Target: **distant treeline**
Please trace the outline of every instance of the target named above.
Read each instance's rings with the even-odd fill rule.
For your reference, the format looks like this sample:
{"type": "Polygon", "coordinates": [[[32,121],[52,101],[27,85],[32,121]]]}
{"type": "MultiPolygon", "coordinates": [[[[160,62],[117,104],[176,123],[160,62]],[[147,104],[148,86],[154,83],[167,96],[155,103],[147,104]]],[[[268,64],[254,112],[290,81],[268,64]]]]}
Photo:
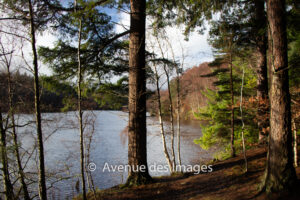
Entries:
{"type": "MultiPolygon", "coordinates": [[[[71,111],[77,109],[77,95],[76,84],[70,82],[58,80],[53,76],[40,76],[41,90],[40,96],[41,104],[41,112],[52,112],[71,111]]],[[[124,83],[125,77],[114,84],[110,83],[100,84],[96,87],[95,85],[88,86],[83,96],[82,107],[85,110],[120,110],[122,107],[127,105],[127,97],[119,95],[125,92],[127,87],[124,83]]],[[[20,113],[30,113],[34,112],[34,81],[33,76],[18,71],[12,75],[12,81],[13,102],[15,106],[15,112],[20,113]]],[[[7,112],[9,107],[8,96],[8,80],[6,72],[0,72],[0,104],[2,111],[7,112]]]]}

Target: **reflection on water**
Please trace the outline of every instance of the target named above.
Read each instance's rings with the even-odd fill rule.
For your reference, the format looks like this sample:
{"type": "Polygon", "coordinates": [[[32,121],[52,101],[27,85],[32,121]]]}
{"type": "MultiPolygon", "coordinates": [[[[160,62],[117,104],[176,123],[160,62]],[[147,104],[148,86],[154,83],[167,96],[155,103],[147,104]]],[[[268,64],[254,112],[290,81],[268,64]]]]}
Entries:
{"type": "MultiPolygon", "coordinates": [[[[45,144],[44,143],[46,169],[48,173],[56,176],[55,182],[59,177],[62,181],[55,183],[53,188],[49,192],[49,199],[55,199],[70,198],[78,193],[75,188],[76,183],[80,178],[79,134],[77,128],[78,125],[75,111],[66,113],[59,113],[43,114],[43,119],[50,119],[44,121],[43,125],[45,144]]],[[[108,188],[126,181],[127,176],[127,172],[113,172],[103,171],[103,166],[107,163],[110,165],[127,165],[127,126],[128,114],[120,111],[89,111],[85,112],[86,122],[85,131],[88,137],[94,132],[92,136],[90,146],[87,138],[85,146],[90,148],[90,162],[96,163],[96,170],[92,172],[93,179],[96,187],[100,189],[108,188]]],[[[203,150],[197,145],[193,143],[193,139],[201,137],[201,129],[197,122],[195,123],[183,123],[181,129],[181,148],[182,164],[186,165],[191,164],[204,164],[203,162],[212,158],[211,152],[203,150]]],[[[158,164],[167,165],[164,155],[161,140],[159,124],[157,119],[148,116],[147,121],[147,155],[148,165],[158,164]]],[[[18,129],[23,133],[21,141],[23,149],[31,149],[35,142],[34,138],[35,136],[33,127],[18,129]]],[[[27,167],[27,172],[36,170],[36,162],[31,162],[27,167]]],[[[165,172],[159,173],[155,171],[150,171],[151,176],[159,176],[169,174],[165,172]]],[[[170,143],[170,134],[166,136],[168,147],[170,143]]],[[[167,127],[169,124],[165,122],[167,134],[170,131],[167,127]]],[[[52,183],[50,177],[48,183],[52,183]]],[[[31,118],[27,114],[26,118],[31,118]]],[[[24,122],[24,119],[19,120],[24,122]]]]}

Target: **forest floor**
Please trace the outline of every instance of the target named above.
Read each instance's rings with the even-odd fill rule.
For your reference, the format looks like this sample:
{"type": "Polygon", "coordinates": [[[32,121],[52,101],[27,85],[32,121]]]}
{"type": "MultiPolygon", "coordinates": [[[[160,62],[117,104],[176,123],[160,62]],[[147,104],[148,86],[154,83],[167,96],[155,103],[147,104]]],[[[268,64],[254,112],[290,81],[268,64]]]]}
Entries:
{"type": "MultiPolygon", "coordinates": [[[[262,147],[258,147],[247,151],[248,163],[248,172],[244,173],[244,160],[242,154],[224,161],[219,161],[213,164],[213,172],[196,175],[190,175],[186,174],[174,176],[155,178],[155,182],[153,183],[136,187],[124,188],[117,186],[109,189],[97,191],[97,199],[107,199],[111,200],[130,199],[154,200],[163,199],[171,200],[180,199],[191,199],[214,200],[226,200],[267,199],[265,195],[259,193],[259,185],[261,182],[265,167],[266,155],[266,148],[262,147]]],[[[298,191],[294,192],[293,194],[283,199],[300,199],[300,195],[299,186],[298,187],[298,191]]],[[[296,168],[298,180],[300,179],[300,167],[296,168]]],[[[92,194],[89,194],[89,199],[94,199],[92,194]]]]}

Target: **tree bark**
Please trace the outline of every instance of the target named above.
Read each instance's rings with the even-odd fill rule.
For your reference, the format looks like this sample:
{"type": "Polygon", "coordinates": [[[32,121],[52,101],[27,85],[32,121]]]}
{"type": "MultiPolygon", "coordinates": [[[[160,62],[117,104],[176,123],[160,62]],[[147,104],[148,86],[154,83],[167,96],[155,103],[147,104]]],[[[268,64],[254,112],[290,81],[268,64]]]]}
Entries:
{"type": "Polygon", "coordinates": [[[77,53],[78,65],[78,76],[77,87],[78,97],[77,101],[78,105],[78,121],[79,125],[80,141],[80,155],[81,175],[81,182],[82,186],[83,198],[85,200],[87,199],[86,193],[85,174],[84,148],[84,140],[83,125],[83,121],[82,116],[83,118],[83,112],[81,108],[82,97],[81,90],[82,76],[81,57],[80,59],[81,53],[81,37],[82,25],[82,21],[83,20],[79,19],[79,23],[78,40],[78,49],[77,53]]]}
{"type": "Polygon", "coordinates": [[[243,67],[242,83],[241,86],[240,104],[241,121],[242,123],[242,138],[243,152],[245,164],[245,172],[249,171],[248,170],[248,164],[247,160],[245,144],[244,129],[245,126],[243,118],[243,94],[244,80],[245,72],[243,67]]]}
{"type": "Polygon", "coordinates": [[[285,14],[285,0],[267,0],[267,12],[272,45],[272,68],[273,76],[271,88],[270,105],[271,105],[270,124],[269,148],[265,178],[264,187],[268,196],[276,192],[278,196],[291,189],[297,178],[293,164],[293,155],[292,142],[291,121],[290,99],[289,88],[288,66],[287,51],[287,40],[285,14]]]}
{"type": "Polygon", "coordinates": [[[166,66],[164,63],[164,71],[166,75],[167,79],[168,96],[170,104],[169,107],[170,116],[171,128],[171,148],[172,164],[173,170],[172,170],[173,172],[176,168],[175,154],[174,147],[174,125],[173,108],[173,103],[171,93],[170,83],[170,79],[169,74],[166,68],[166,66]]]}
{"type": "MultiPolygon", "coordinates": [[[[171,131],[171,147],[172,165],[172,173],[176,168],[175,152],[174,149],[174,136],[175,134],[174,129],[174,125],[173,108],[173,103],[171,94],[170,81],[170,77],[166,67],[167,67],[166,64],[163,64],[163,69],[166,75],[167,81],[168,94],[168,98],[170,103],[169,108],[170,115],[171,131]]],[[[164,51],[160,42],[158,36],[156,36],[156,39],[163,58],[165,58],[164,53],[164,51]]]]}
{"type": "Polygon", "coordinates": [[[144,0],[130,0],[131,11],[130,18],[130,30],[129,53],[129,128],[128,133],[129,137],[128,142],[128,162],[131,167],[143,167],[145,170],[130,170],[126,185],[137,185],[145,183],[151,180],[148,170],[147,161],[147,151],[146,108],[146,79],[145,56],[145,41],[146,1],[144,0]]]}
{"type": "Polygon", "coordinates": [[[257,60],[256,64],[257,80],[257,95],[258,107],[257,114],[259,134],[259,142],[266,142],[266,135],[268,135],[269,120],[268,113],[269,109],[268,96],[268,80],[267,71],[268,73],[267,64],[267,54],[266,50],[267,44],[267,40],[265,32],[266,24],[266,17],[264,7],[265,0],[254,0],[255,8],[255,30],[256,54],[257,60]]]}
{"type": "Polygon", "coordinates": [[[169,166],[170,172],[173,172],[173,166],[167,149],[165,135],[163,122],[162,117],[162,113],[161,98],[160,93],[159,80],[159,76],[157,71],[157,67],[155,65],[154,67],[155,74],[156,80],[157,97],[158,109],[158,114],[160,126],[161,133],[163,146],[164,153],[169,166]]]}
{"type": "MultiPolygon", "coordinates": [[[[236,154],[235,152],[234,141],[234,99],[233,82],[233,71],[232,56],[232,52],[230,52],[230,64],[229,62],[230,66],[230,84],[231,100],[231,155],[233,158],[236,154]]],[[[231,46],[230,44],[230,48],[231,50],[231,46]]]]}
{"type": "Polygon", "coordinates": [[[176,66],[176,71],[177,75],[176,79],[177,85],[177,108],[176,106],[177,114],[177,150],[178,156],[177,154],[178,159],[178,163],[181,167],[181,162],[180,145],[180,77],[179,70],[179,66],[176,66]]]}
{"type": "Polygon", "coordinates": [[[40,87],[39,85],[38,64],[37,56],[36,43],[35,32],[34,15],[31,0],[28,0],[30,16],[31,39],[32,50],[33,54],[34,76],[34,80],[35,102],[35,108],[37,135],[38,146],[39,160],[39,196],[41,200],[46,200],[47,198],[47,194],[46,183],[45,174],[44,155],[43,138],[42,131],[41,118],[40,105],[40,101],[39,97],[40,95],[39,91],[40,87]]]}

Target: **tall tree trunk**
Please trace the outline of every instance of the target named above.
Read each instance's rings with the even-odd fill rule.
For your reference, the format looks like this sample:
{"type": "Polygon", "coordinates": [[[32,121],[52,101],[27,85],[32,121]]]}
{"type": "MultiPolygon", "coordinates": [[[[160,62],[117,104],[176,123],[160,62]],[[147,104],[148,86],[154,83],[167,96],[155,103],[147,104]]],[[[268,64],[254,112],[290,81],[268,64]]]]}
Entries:
{"type": "MultiPolygon", "coordinates": [[[[163,66],[163,69],[166,75],[167,79],[168,96],[170,104],[169,107],[170,116],[171,130],[171,147],[172,165],[172,171],[174,171],[176,167],[175,153],[174,148],[174,136],[175,134],[174,129],[174,125],[173,108],[173,103],[171,94],[170,81],[170,77],[166,67],[167,67],[165,63],[163,66]]],[[[157,35],[156,38],[156,39],[163,58],[165,58],[164,54],[164,50],[163,49],[160,41],[157,35]]],[[[173,54],[173,59],[175,59],[174,56],[173,54]]]]}
{"type": "Polygon", "coordinates": [[[78,49],[77,53],[78,65],[78,78],[77,87],[78,97],[77,101],[78,105],[78,121],[79,125],[80,141],[80,154],[81,174],[81,182],[82,186],[83,198],[85,200],[87,199],[86,192],[85,174],[84,147],[84,142],[83,123],[83,112],[81,108],[82,97],[81,90],[82,76],[81,57],[80,59],[81,53],[81,39],[82,33],[81,35],[82,27],[82,21],[83,20],[79,19],[79,23],[78,40],[78,49]]]}
{"type": "Polygon", "coordinates": [[[246,152],[245,143],[244,130],[245,124],[244,126],[243,113],[243,93],[244,81],[245,73],[244,68],[243,66],[243,70],[242,81],[241,87],[240,104],[240,111],[241,115],[242,129],[242,138],[243,152],[245,164],[245,172],[249,171],[248,170],[248,166],[246,152]]]}
{"type": "Polygon", "coordinates": [[[167,149],[165,135],[163,122],[162,117],[162,113],[161,98],[160,93],[159,80],[159,76],[157,71],[157,67],[155,65],[154,68],[155,73],[156,81],[155,79],[156,83],[157,97],[158,109],[158,114],[160,126],[162,139],[164,153],[169,166],[170,172],[173,172],[173,166],[167,149]]]}
{"type": "Polygon", "coordinates": [[[6,131],[4,125],[1,108],[0,109],[0,129],[1,151],[2,169],[2,176],[4,187],[5,199],[9,200],[14,199],[13,187],[11,183],[9,175],[8,162],[7,152],[6,143],[6,131]]]}
{"type": "Polygon", "coordinates": [[[147,161],[147,146],[146,113],[146,78],[145,55],[145,41],[146,1],[144,0],[130,0],[131,11],[130,18],[130,31],[129,54],[129,128],[128,132],[129,136],[128,143],[128,162],[130,166],[139,167],[143,167],[143,170],[130,170],[127,182],[128,185],[135,185],[142,184],[151,180],[148,170],[147,161]]]}
{"type": "Polygon", "coordinates": [[[267,39],[265,34],[266,22],[266,18],[264,6],[265,0],[255,0],[255,29],[256,39],[255,37],[256,45],[256,52],[257,60],[256,64],[257,74],[257,93],[258,107],[257,114],[259,133],[259,142],[266,142],[266,135],[268,134],[267,129],[269,126],[269,120],[268,113],[269,109],[268,100],[268,93],[267,62],[267,51],[266,53],[267,39]]]}
{"type": "Polygon", "coordinates": [[[285,9],[285,0],[267,0],[267,12],[272,44],[272,64],[273,76],[271,88],[270,104],[271,106],[270,125],[271,127],[269,139],[269,148],[264,186],[267,194],[277,193],[281,194],[291,188],[296,181],[297,177],[293,165],[293,155],[292,142],[291,121],[290,99],[289,88],[288,66],[287,51],[287,39],[286,32],[285,9]]]}
{"type": "Polygon", "coordinates": [[[174,125],[173,108],[173,103],[171,93],[170,83],[170,79],[169,74],[166,68],[166,66],[164,63],[164,71],[166,75],[167,79],[168,96],[170,104],[169,107],[170,114],[171,130],[171,148],[172,164],[173,170],[172,170],[173,172],[176,168],[175,154],[174,147],[174,125]]]}
{"type": "Polygon", "coordinates": [[[31,38],[31,42],[33,55],[34,75],[34,80],[35,102],[35,108],[37,135],[38,146],[39,160],[39,196],[41,200],[46,200],[47,198],[47,194],[46,183],[45,174],[44,155],[43,139],[42,130],[41,118],[40,105],[40,98],[39,100],[40,93],[39,89],[40,89],[39,85],[38,64],[37,56],[36,43],[35,32],[34,15],[31,0],[28,0],[30,15],[31,38]]]}
{"type": "Polygon", "coordinates": [[[24,199],[26,200],[30,200],[30,198],[27,186],[25,180],[25,176],[22,165],[20,156],[18,142],[16,130],[14,114],[13,95],[11,79],[11,76],[9,63],[7,63],[8,82],[8,88],[9,106],[9,114],[11,119],[12,129],[13,141],[15,148],[14,150],[16,158],[20,180],[22,187],[24,195],[24,199]]]}
{"type": "Polygon", "coordinates": [[[177,113],[177,149],[178,163],[181,167],[181,162],[180,145],[180,79],[179,66],[176,66],[176,71],[177,75],[176,79],[177,85],[177,103],[176,107],[177,113]]]}
{"type": "MultiPolygon", "coordinates": [[[[236,154],[235,155],[234,138],[234,99],[233,82],[233,71],[232,56],[232,52],[230,52],[230,59],[229,57],[230,61],[230,84],[231,100],[231,155],[233,158],[236,154]]],[[[230,44],[230,48],[231,50],[231,46],[230,44]]]]}

